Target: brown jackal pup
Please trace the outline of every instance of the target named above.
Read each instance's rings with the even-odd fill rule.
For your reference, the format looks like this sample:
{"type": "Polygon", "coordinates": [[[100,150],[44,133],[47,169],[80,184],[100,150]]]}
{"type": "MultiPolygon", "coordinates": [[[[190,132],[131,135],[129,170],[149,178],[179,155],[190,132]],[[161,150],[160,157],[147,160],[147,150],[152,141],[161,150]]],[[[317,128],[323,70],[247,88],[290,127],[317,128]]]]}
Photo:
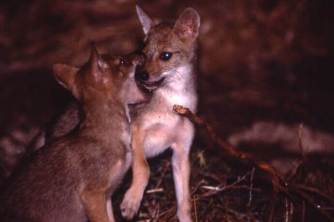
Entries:
{"type": "Polygon", "coordinates": [[[134,154],[133,165],[133,180],[131,186],[125,195],[121,207],[123,216],[130,219],[138,211],[150,173],[146,158],[155,156],[170,147],[173,151],[172,161],[174,181],[178,207],[177,211],[178,219],[182,222],[191,222],[190,205],[189,182],[190,169],[189,164],[189,153],[193,138],[194,132],[194,126],[186,119],[181,117],[173,112],[173,105],[178,104],[190,108],[193,112],[196,111],[197,97],[195,83],[194,65],[196,40],[199,32],[200,18],[197,12],[191,8],[185,9],[173,26],[165,23],[154,24],[144,11],[137,6],[137,13],[146,35],[145,46],[143,52],[146,57],[146,62],[142,69],[136,74],[136,78],[140,80],[145,87],[153,91],[152,97],[149,103],[145,105],[137,111],[137,115],[133,117],[131,125],[133,134],[132,139],[132,145],[134,154]]]}
{"type": "Polygon", "coordinates": [[[87,217],[92,222],[107,222],[114,221],[111,205],[110,196],[121,180],[131,163],[130,130],[127,109],[127,104],[135,102],[142,99],[140,91],[134,92],[136,88],[134,77],[134,70],[140,58],[131,58],[129,62],[116,58],[106,62],[98,54],[94,48],[89,62],[80,69],[66,65],[54,65],[55,78],[80,101],[85,117],[77,130],[52,142],[36,152],[31,161],[21,167],[9,180],[0,198],[1,203],[0,207],[1,215],[0,221],[69,222],[86,221],[87,217]]]}

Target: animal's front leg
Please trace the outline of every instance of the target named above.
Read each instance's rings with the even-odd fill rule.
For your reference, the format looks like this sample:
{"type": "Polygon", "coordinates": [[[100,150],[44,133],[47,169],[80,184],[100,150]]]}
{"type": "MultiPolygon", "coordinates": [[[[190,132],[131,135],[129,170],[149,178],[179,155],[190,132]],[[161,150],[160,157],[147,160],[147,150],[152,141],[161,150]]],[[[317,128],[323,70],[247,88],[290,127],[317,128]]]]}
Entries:
{"type": "Polygon", "coordinates": [[[181,132],[178,139],[175,144],[172,145],[173,153],[172,160],[173,174],[176,194],[177,202],[177,216],[180,222],[192,222],[191,215],[191,202],[189,182],[190,180],[190,170],[189,153],[193,138],[194,130],[191,124],[186,124],[186,129],[181,132]]]}
{"type": "Polygon", "coordinates": [[[173,174],[176,194],[177,202],[177,215],[180,222],[189,222],[193,220],[191,220],[191,216],[190,209],[191,211],[190,202],[190,196],[189,185],[190,173],[189,158],[189,154],[183,150],[176,150],[175,148],[172,159],[173,174]]]}
{"type": "Polygon", "coordinates": [[[144,138],[141,131],[137,127],[133,127],[132,145],[133,153],[132,176],[132,182],[130,187],[127,191],[125,195],[121,204],[121,208],[122,216],[128,219],[132,219],[137,212],[140,206],[141,201],[146,187],[148,183],[150,173],[149,166],[146,160],[145,155],[143,144],[144,138]]]}
{"type": "Polygon", "coordinates": [[[90,222],[113,222],[115,221],[112,214],[108,216],[107,204],[106,197],[104,192],[93,191],[89,190],[84,190],[81,194],[81,199],[86,212],[90,222]]]}
{"type": "Polygon", "coordinates": [[[114,222],[115,221],[113,211],[111,197],[109,197],[109,199],[107,201],[107,206],[106,204],[107,210],[107,214],[110,221],[110,222],[114,222]]]}

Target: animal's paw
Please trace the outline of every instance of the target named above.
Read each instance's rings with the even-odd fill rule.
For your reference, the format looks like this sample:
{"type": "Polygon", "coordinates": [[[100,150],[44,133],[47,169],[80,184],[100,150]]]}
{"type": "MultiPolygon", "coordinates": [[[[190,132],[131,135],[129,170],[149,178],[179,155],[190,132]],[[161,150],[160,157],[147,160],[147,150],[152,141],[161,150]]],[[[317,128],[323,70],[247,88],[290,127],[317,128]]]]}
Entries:
{"type": "Polygon", "coordinates": [[[141,201],[141,195],[137,195],[139,194],[134,191],[130,190],[128,190],[125,195],[122,202],[120,207],[121,211],[123,217],[129,220],[133,218],[138,211],[141,201]]]}

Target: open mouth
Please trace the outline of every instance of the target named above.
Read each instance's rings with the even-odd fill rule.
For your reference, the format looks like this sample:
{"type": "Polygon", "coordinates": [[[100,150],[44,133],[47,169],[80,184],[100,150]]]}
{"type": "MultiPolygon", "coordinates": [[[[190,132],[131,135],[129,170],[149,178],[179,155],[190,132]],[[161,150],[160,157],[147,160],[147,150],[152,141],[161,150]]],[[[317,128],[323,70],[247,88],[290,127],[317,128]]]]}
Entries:
{"type": "Polygon", "coordinates": [[[147,81],[140,81],[140,84],[146,89],[150,91],[152,91],[158,88],[163,82],[165,78],[162,78],[156,81],[151,82],[147,81]]]}

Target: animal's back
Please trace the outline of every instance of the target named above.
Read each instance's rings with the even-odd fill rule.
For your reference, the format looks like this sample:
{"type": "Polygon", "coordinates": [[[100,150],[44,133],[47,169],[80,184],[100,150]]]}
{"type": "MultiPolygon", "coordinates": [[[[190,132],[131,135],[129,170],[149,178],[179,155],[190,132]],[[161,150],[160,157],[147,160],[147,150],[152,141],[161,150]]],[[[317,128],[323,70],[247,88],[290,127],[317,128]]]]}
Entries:
{"type": "Polygon", "coordinates": [[[6,183],[1,194],[0,212],[0,216],[1,221],[46,221],[50,222],[55,221],[85,221],[85,216],[78,195],[73,191],[77,188],[78,184],[73,178],[77,176],[73,168],[68,168],[69,163],[70,164],[67,151],[64,146],[69,144],[57,144],[44,148],[37,152],[27,164],[23,164],[6,183]]]}

